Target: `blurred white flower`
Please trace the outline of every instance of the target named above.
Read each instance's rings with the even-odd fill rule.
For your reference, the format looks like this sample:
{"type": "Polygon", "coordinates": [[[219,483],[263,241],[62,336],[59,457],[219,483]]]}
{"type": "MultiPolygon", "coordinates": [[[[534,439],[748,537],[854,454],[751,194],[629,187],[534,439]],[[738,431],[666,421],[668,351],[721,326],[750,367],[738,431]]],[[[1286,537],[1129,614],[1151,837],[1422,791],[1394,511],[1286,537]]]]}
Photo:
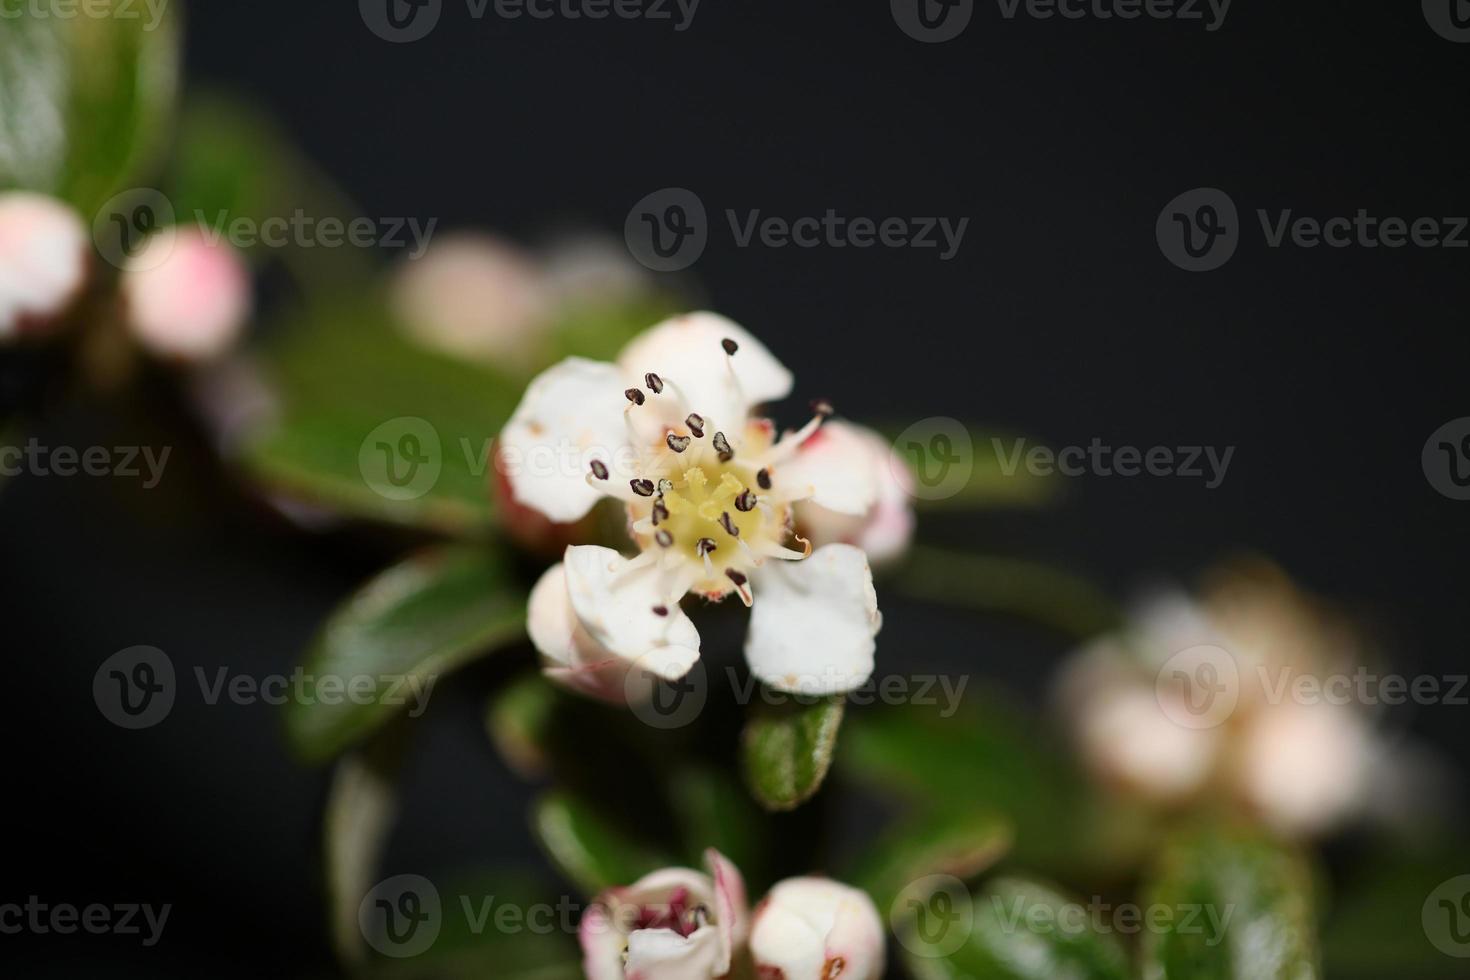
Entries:
{"type": "Polygon", "coordinates": [[[831,880],[815,877],[791,878],[776,885],[756,909],[749,946],[760,977],[775,980],[875,980],[883,975],[885,963],[885,926],[873,902],[865,892],[831,880]]]}
{"type": "Polygon", "coordinates": [[[798,502],[795,515],[798,527],[818,546],[829,543],[848,543],[863,549],[876,566],[903,556],[912,538],[915,522],[912,506],[912,475],[906,463],[877,432],[851,423],[834,419],[805,443],[788,468],[788,478],[794,471],[797,479],[819,479],[821,474],[846,469],[844,482],[850,492],[842,498],[829,497],[825,506],[813,500],[798,502]]]}
{"type": "Polygon", "coordinates": [[[803,500],[860,513],[877,497],[870,468],[834,457],[830,467],[803,467],[797,462],[802,447],[819,432],[832,410],[823,404],[805,427],[778,440],[771,421],[750,415],[754,406],[789,394],[793,377],[758,340],[735,323],[710,313],[676,317],[634,338],[614,365],[570,357],[533,380],[499,440],[499,457],[513,501],[561,525],[581,520],[603,496],[622,502],[639,556],[630,560],[607,548],[568,547],[562,564],[544,579],[532,634],[553,678],[580,689],[598,691],[635,663],[670,681],[684,676],[699,658],[699,636],[678,605],[689,591],[714,601],[735,593],[753,612],[746,645],[747,660],[755,676],[774,689],[817,696],[850,691],[871,677],[880,618],[867,557],[858,547],[832,543],[816,551],[798,535],[790,548],[792,505],[803,500]]]}
{"type": "Polygon", "coordinates": [[[553,243],[546,252],[546,275],[550,287],[560,301],[568,303],[604,303],[622,301],[646,292],[651,288],[647,271],[632,259],[624,242],[604,236],[584,233],[564,238],[553,243]]]}
{"type": "Polygon", "coordinates": [[[487,235],[463,233],[435,240],[421,257],[404,262],[391,288],[391,306],[402,328],[421,345],[453,357],[486,363],[523,366],[536,362],[551,324],[552,302],[546,279],[534,261],[509,244],[487,235]]]}
{"type": "Polygon", "coordinates": [[[1317,835],[1366,810],[1370,772],[1381,752],[1363,705],[1301,697],[1291,679],[1343,671],[1362,659],[1351,632],[1302,594],[1275,569],[1259,568],[1223,577],[1198,601],[1177,592],[1156,596],[1135,610],[1120,633],[1099,639],[1075,655],[1059,675],[1058,702],[1085,766],[1104,783],[1159,804],[1183,805],[1209,798],[1227,800],[1283,835],[1317,835]]]}
{"type": "Polygon", "coordinates": [[[579,936],[584,958],[584,972],[588,980],[714,980],[728,975],[748,936],[749,914],[744,882],[738,869],[715,850],[706,851],[707,874],[677,867],[654,872],[631,886],[612,889],[599,896],[580,921],[579,936]]]}
{"type": "Polygon", "coordinates": [[[252,313],[251,276],[239,252],[225,239],[214,240],[196,226],[175,226],[152,234],[123,265],[121,284],[127,322],[134,335],[145,348],[159,357],[190,362],[207,361],[221,356],[232,348],[252,313]]]}
{"type": "Polygon", "coordinates": [[[42,194],[16,191],[0,193],[0,342],[31,332],[39,332],[55,320],[78,295],[85,281],[89,262],[87,232],[78,214],[61,202],[42,194]]]}

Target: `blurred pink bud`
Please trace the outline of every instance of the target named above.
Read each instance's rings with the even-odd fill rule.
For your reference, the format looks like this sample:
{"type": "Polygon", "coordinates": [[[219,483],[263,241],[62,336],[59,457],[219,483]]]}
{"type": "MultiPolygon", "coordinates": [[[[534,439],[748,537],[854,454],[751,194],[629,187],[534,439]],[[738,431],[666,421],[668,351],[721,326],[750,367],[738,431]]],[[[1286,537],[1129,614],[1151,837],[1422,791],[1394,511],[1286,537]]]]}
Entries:
{"type": "Polygon", "coordinates": [[[0,192],[0,342],[28,332],[41,332],[57,319],[80,291],[87,273],[88,240],[86,230],[79,216],[64,204],[44,195],[28,192],[0,192]]]}
{"type": "Polygon", "coordinates": [[[883,975],[885,963],[885,929],[878,912],[867,893],[822,877],[791,878],[776,885],[756,909],[749,945],[761,980],[876,980],[883,975]]]}
{"type": "Polygon", "coordinates": [[[1120,684],[1097,691],[1081,704],[1074,718],[1081,751],[1090,769],[1108,782],[1158,801],[1180,800],[1199,790],[1210,776],[1221,748],[1221,733],[1217,728],[1185,728],[1172,719],[1186,715],[1184,706],[1167,705],[1161,698],[1182,697],[1175,691],[1157,691],[1149,686],[1120,684]]]}
{"type": "Polygon", "coordinates": [[[911,542],[915,521],[911,505],[912,478],[906,462],[894,452],[889,442],[872,430],[840,420],[830,420],[803,445],[796,458],[786,467],[782,477],[797,482],[810,482],[818,490],[814,498],[796,503],[796,523],[815,546],[834,543],[852,544],[864,550],[873,565],[881,565],[901,557],[911,542]],[[830,485],[841,485],[847,493],[840,497],[827,490],[830,485]]]}
{"type": "Polygon", "coordinates": [[[1370,728],[1354,706],[1326,702],[1298,702],[1289,700],[1266,707],[1251,720],[1243,736],[1237,772],[1241,794],[1269,826],[1286,835],[1309,835],[1324,832],[1361,807],[1365,803],[1374,748],[1370,728]]]}
{"type": "Polygon", "coordinates": [[[122,289],[129,326],[141,345],[162,358],[196,361],[213,359],[227,352],[237,339],[251,313],[252,303],[250,276],[239,253],[224,239],[212,240],[197,227],[179,226],[154,233],[123,266],[122,289]]]}
{"type": "Polygon", "coordinates": [[[551,301],[541,272],[533,262],[511,246],[486,235],[462,234],[435,241],[421,258],[407,260],[392,287],[391,305],[407,334],[426,347],[457,358],[482,362],[529,366],[535,363],[550,325],[551,301]]]}

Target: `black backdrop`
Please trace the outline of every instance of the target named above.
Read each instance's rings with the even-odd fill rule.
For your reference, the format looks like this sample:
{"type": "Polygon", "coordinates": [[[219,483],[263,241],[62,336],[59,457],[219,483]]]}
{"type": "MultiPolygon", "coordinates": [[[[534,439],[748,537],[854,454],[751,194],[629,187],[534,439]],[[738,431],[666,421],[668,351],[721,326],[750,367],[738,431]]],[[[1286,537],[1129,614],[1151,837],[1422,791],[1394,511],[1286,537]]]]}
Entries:
{"type": "MultiPolygon", "coordinates": [[[[1004,18],[995,4],[977,3],[969,29],[948,44],[919,44],[897,28],[886,4],[703,0],[688,31],[646,20],[473,20],[456,0],[427,40],[394,46],[368,32],[353,2],[195,2],[187,12],[190,83],[237,90],[262,103],[370,215],[439,218],[444,228],[484,226],[527,240],[566,220],[619,234],[632,203],[665,186],[694,189],[717,222],[710,246],[693,270],[711,305],[758,332],[798,372],[803,391],[828,395],[850,416],[912,421],[936,414],[981,419],[1050,443],[1237,446],[1225,483],[1213,491],[1193,480],[1080,478],[1052,511],[990,514],[930,526],[991,551],[1040,556],[1093,576],[1118,595],[1158,573],[1186,576],[1237,547],[1266,551],[1313,589],[1339,597],[1381,626],[1403,671],[1463,672],[1469,504],[1438,495],[1421,472],[1420,448],[1439,425],[1469,413],[1464,305],[1470,250],[1267,247],[1255,209],[1310,215],[1470,215],[1460,137],[1470,47],[1435,36],[1417,4],[1235,3],[1217,32],[1198,21],[1004,18]],[[720,223],[725,208],[776,215],[968,216],[964,245],[951,262],[925,250],[738,247],[720,223]],[[1241,209],[1242,244],[1223,269],[1192,275],[1169,264],[1155,240],[1155,219],[1173,196],[1202,185],[1224,189],[1241,209]]],[[[287,761],[269,708],[183,704],[156,730],[123,734],[100,718],[89,695],[93,670],[112,651],[146,642],[188,666],[287,671],[321,615],[383,557],[350,534],[319,546],[274,524],[182,459],[166,516],[109,481],[16,480],[0,502],[8,671],[5,894],[63,901],[157,901],[176,906],[158,951],[118,938],[35,937],[22,947],[30,974],[96,972],[108,959],[149,975],[269,975],[329,969],[310,857],[323,780],[287,761]]],[[[389,862],[400,871],[536,861],[521,815],[527,796],[483,743],[475,703],[446,694],[414,759],[411,804],[389,862]]],[[[891,665],[967,665],[1035,694],[1065,646],[1045,633],[890,601],[880,654],[891,665]]],[[[47,419],[41,435],[53,444],[106,444],[146,422],[81,408],[47,419]]],[[[1394,715],[1451,752],[1462,742],[1465,708],[1439,707],[1394,715]]]]}

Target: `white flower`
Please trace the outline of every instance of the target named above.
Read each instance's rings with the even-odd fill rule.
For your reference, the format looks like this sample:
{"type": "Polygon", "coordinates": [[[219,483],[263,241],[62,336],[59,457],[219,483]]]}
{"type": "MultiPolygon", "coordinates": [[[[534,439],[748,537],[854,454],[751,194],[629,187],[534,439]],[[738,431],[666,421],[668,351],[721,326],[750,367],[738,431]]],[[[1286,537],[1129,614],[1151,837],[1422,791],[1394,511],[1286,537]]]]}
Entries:
{"type": "Polygon", "coordinates": [[[793,378],[763,345],[738,325],[714,314],[696,313],[664,322],[632,340],[615,365],[571,357],[535,378],[499,440],[499,456],[514,502],[561,524],[578,521],[605,495],[625,503],[631,536],[642,554],[630,560],[604,548],[570,547],[562,564],[543,578],[531,607],[531,635],[552,676],[584,690],[602,691],[635,662],[670,680],[683,676],[699,657],[699,636],[678,605],[688,591],[716,601],[733,593],[754,610],[745,652],[755,677],[777,690],[820,696],[853,690],[870,678],[880,620],[867,556],[851,544],[831,544],[817,550],[792,532],[793,504],[807,500],[832,510],[862,514],[882,495],[874,469],[835,453],[824,466],[802,465],[798,454],[832,412],[825,404],[802,429],[777,440],[773,423],[750,415],[754,406],[789,394],[793,378]]]}
{"type": "Polygon", "coordinates": [[[785,880],[774,887],[756,910],[749,945],[761,980],[876,980],[883,975],[885,956],[885,931],[879,913],[866,892],[823,878],[808,877],[785,880]]]}
{"type": "Polygon", "coordinates": [[[1258,812],[1264,821],[1284,834],[1299,835],[1321,833],[1365,803],[1372,755],[1372,734],[1359,712],[1351,706],[1320,702],[1306,703],[1287,702],[1264,709],[1243,734],[1236,778],[1245,801],[1258,812]]]}
{"type": "Polygon", "coordinates": [[[66,205],[45,195],[17,191],[0,194],[0,342],[28,330],[44,326],[58,316],[79,293],[87,273],[88,238],[81,219],[66,205]]]}
{"type": "Polygon", "coordinates": [[[804,444],[788,469],[787,477],[802,480],[807,473],[814,480],[846,468],[847,497],[829,497],[825,504],[805,500],[796,504],[796,524],[817,545],[840,542],[860,547],[874,564],[889,562],[903,555],[912,539],[915,521],[911,505],[913,478],[906,462],[894,452],[890,443],[873,430],[835,419],[804,444]]]}
{"type": "Polygon", "coordinates": [[[405,262],[392,287],[391,305],[405,331],[424,346],[456,358],[489,363],[525,364],[536,359],[550,324],[551,297],[544,276],[533,261],[510,245],[486,235],[462,234],[436,241],[421,257],[405,262]]]}
{"type": "Polygon", "coordinates": [[[743,879],[734,865],[714,850],[706,851],[707,875],[679,867],[652,873],[631,886],[613,889],[600,896],[583,917],[578,932],[584,956],[584,972],[588,980],[713,980],[730,974],[734,958],[747,942],[749,914],[743,879]]]}
{"type": "Polygon", "coordinates": [[[211,240],[199,227],[177,226],[153,234],[124,265],[121,284],[129,326],[140,343],[157,356],[188,361],[205,361],[228,352],[246,323],[252,308],[250,276],[238,251],[225,240],[211,240]]]}

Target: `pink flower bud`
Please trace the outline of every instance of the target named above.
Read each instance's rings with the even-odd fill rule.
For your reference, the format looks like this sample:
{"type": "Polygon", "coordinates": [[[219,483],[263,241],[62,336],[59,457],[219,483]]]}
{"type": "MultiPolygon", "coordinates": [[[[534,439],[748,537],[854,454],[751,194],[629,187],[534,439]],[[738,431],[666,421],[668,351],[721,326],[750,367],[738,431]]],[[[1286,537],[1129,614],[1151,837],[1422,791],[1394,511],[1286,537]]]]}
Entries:
{"type": "Polygon", "coordinates": [[[423,346],[460,359],[517,366],[534,365],[550,322],[550,300],[542,275],[533,262],[512,247],[488,236],[464,234],[435,242],[422,257],[406,261],[392,288],[391,304],[405,331],[423,346]]]}
{"type": "Polygon", "coordinates": [[[774,887],[756,910],[749,945],[761,980],[877,980],[883,975],[885,963],[885,930],[879,913],[866,892],[824,878],[806,877],[785,880],[774,887]]]}
{"type": "Polygon", "coordinates": [[[87,233],[81,220],[67,205],[44,195],[27,192],[0,193],[0,342],[28,332],[39,332],[58,318],[80,291],[87,273],[87,233]]]}
{"type": "Polygon", "coordinates": [[[840,420],[829,421],[803,445],[794,462],[787,467],[786,477],[800,482],[809,480],[818,491],[813,498],[796,504],[797,523],[807,537],[817,546],[832,543],[852,544],[864,550],[875,567],[903,556],[911,540],[915,522],[911,504],[912,479],[906,462],[895,454],[890,444],[874,431],[840,420]],[[849,492],[841,496],[822,491],[838,475],[849,492]]]}
{"type": "Polygon", "coordinates": [[[250,315],[252,304],[249,274],[239,253],[226,240],[211,240],[198,227],[182,226],[163,230],[151,236],[123,266],[122,285],[128,323],[138,341],[151,352],[165,358],[192,361],[210,360],[226,352],[234,343],[250,315]]]}

